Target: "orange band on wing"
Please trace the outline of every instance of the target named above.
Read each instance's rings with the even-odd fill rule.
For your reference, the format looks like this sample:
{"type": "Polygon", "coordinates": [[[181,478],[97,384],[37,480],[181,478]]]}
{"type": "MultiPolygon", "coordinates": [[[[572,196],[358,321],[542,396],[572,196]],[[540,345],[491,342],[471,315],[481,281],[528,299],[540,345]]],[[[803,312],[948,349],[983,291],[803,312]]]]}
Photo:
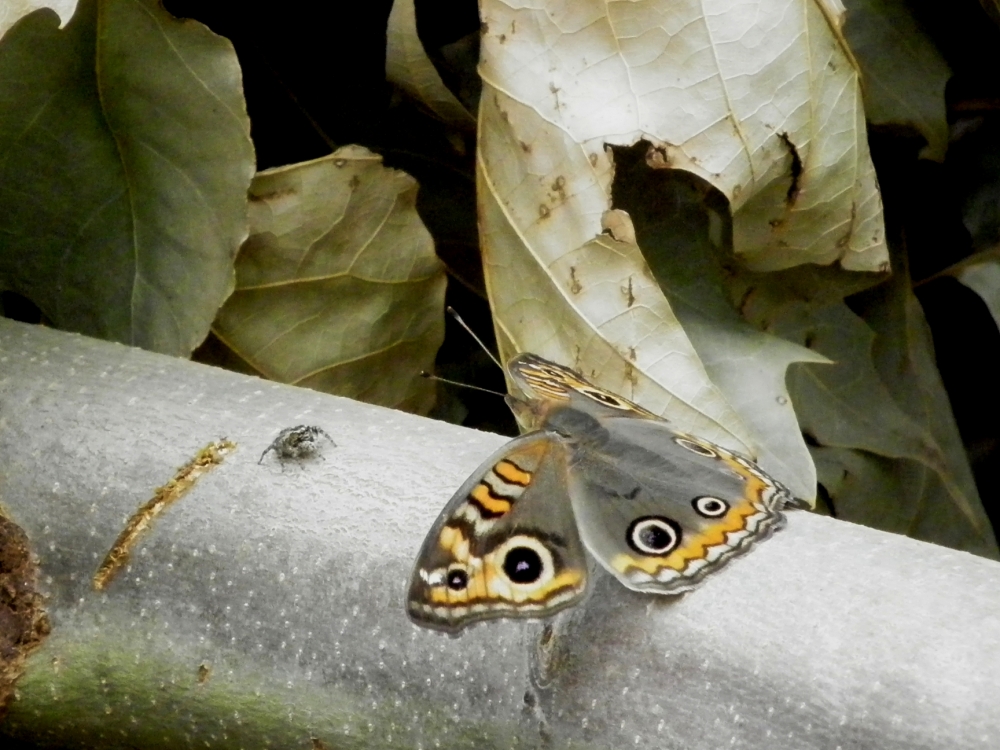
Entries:
{"type": "Polygon", "coordinates": [[[479,603],[499,602],[528,603],[541,602],[552,598],[563,590],[579,590],[583,579],[582,572],[575,570],[567,570],[553,578],[545,584],[531,590],[515,589],[504,584],[501,578],[488,565],[475,575],[471,576],[467,588],[460,591],[454,591],[443,585],[434,586],[428,591],[430,600],[433,604],[463,606],[479,603]]]}
{"type": "Polygon", "coordinates": [[[762,510],[753,502],[761,497],[769,485],[735,460],[721,454],[721,459],[731,468],[746,480],[746,485],[743,502],[734,505],[727,514],[714,523],[704,532],[690,538],[684,545],[665,556],[636,557],[631,555],[617,555],[612,561],[612,566],[620,572],[625,573],[630,569],[639,569],[653,576],[666,567],[682,572],[691,561],[707,558],[709,549],[727,543],[727,535],[732,532],[738,532],[747,528],[747,519],[762,510]]]}
{"type": "Polygon", "coordinates": [[[532,474],[521,469],[509,460],[504,459],[500,461],[493,467],[493,471],[502,479],[506,482],[523,487],[527,487],[530,483],[532,474]]]}
{"type": "Polygon", "coordinates": [[[439,534],[439,546],[452,554],[454,560],[469,577],[465,589],[453,590],[443,583],[429,587],[428,596],[430,603],[438,605],[463,606],[478,603],[500,602],[511,603],[533,603],[542,602],[555,598],[564,591],[576,591],[582,588],[585,571],[577,568],[566,569],[545,582],[533,587],[529,585],[512,585],[499,568],[504,561],[493,552],[481,558],[469,557],[470,543],[468,538],[459,527],[445,526],[439,534]]]}
{"type": "Polygon", "coordinates": [[[494,496],[489,488],[486,484],[481,482],[474,488],[470,494],[471,499],[475,501],[478,505],[488,512],[495,515],[503,515],[510,511],[511,507],[511,502],[505,499],[494,496]]]}

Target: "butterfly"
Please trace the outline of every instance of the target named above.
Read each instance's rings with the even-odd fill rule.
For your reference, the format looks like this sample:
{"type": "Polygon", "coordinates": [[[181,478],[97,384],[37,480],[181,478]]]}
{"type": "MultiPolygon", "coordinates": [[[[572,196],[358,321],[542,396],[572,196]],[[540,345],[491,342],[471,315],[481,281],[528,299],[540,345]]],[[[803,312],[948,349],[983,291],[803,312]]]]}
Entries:
{"type": "Polygon", "coordinates": [[[409,587],[407,608],[410,618],[419,625],[455,634],[473,622],[502,617],[545,617],[578,603],[588,591],[587,551],[626,587],[643,592],[680,595],[785,524],[784,506],[807,507],[748,458],[699,437],[676,430],[670,422],[617,395],[593,385],[575,371],[532,354],[520,354],[508,362],[507,371],[519,394],[505,397],[524,433],[487,458],[455,493],[429,531],[417,558],[409,587]]]}

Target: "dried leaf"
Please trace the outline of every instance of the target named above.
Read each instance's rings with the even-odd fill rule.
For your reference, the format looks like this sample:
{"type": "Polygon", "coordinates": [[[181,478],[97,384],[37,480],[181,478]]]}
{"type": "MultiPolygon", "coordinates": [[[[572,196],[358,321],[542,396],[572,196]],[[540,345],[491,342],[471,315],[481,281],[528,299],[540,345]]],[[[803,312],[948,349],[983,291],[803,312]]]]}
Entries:
{"type": "MultiPolygon", "coordinates": [[[[594,381],[674,421],[680,428],[744,452],[757,452],[748,430],[709,376],[650,271],[637,245],[603,233],[567,252],[549,242],[533,245],[521,242],[514,226],[506,222],[503,207],[494,200],[496,193],[487,186],[479,189],[480,213],[484,234],[484,269],[494,313],[499,350],[505,359],[520,351],[532,351],[580,370],[594,381]]],[[[480,169],[480,181],[489,180],[486,172],[480,169]]]]}
{"type": "Polygon", "coordinates": [[[736,5],[706,11],[703,3],[690,0],[608,4],[594,0],[554,0],[541,4],[487,0],[483,5],[481,168],[490,178],[483,184],[508,211],[524,242],[536,244],[542,232],[565,249],[580,247],[599,232],[599,218],[607,208],[611,166],[603,145],[631,145],[644,138],[655,145],[651,165],[689,170],[715,186],[728,198],[734,215],[734,251],[759,271],[838,260],[849,270],[877,270],[887,263],[881,203],[868,150],[857,68],[838,29],[842,14],[837,4],[798,0],[792,4],[736,5]],[[584,243],[560,229],[567,222],[578,224],[584,243]],[[563,199],[551,187],[560,177],[566,186],[563,199]]]}
{"type": "Polygon", "coordinates": [[[220,312],[212,333],[252,370],[271,379],[420,413],[427,413],[434,403],[433,384],[419,377],[420,370],[430,369],[443,336],[444,272],[433,251],[433,243],[415,211],[417,183],[405,173],[383,167],[378,156],[358,146],[347,146],[325,158],[259,173],[251,186],[251,234],[237,260],[237,288],[220,312]]]}
{"type": "MultiPolygon", "coordinates": [[[[707,438],[762,454],[761,427],[751,431],[729,398],[747,400],[733,381],[725,394],[714,381],[622,222],[613,213],[610,189],[616,164],[606,146],[648,142],[647,166],[687,170],[705,179],[728,199],[733,215],[734,250],[759,270],[837,261],[851,269],[885,268],[886,258],[880,201],[868,152],[857,71],[838,28],[842,8],[801,0],[793,14],[784,6],[706,10],[694,0],[619,4],[575,1],[534,4],[488,0],[480,6],[484,22],[478,175],[484,265],[503,354],[528,349],[577,367],[600,382],[707,438]]],[[[808,496],[809,461],[802,448],[795,484],[808,496]]],[[[789,362],[788,352],[772,360],[771,386],[781,380],[775,374],[789,362]]],[[[724,354],[704,352],[719,375],[724,354]]],[[[791,443],[799,439],[790,420],[784,420],[791,443]]]]}

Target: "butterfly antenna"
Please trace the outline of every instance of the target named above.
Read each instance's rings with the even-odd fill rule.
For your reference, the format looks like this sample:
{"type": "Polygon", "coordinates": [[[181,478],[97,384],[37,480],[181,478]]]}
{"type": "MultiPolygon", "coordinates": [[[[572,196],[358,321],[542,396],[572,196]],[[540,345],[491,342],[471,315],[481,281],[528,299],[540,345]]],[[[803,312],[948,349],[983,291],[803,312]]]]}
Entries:
{"type": "Polygon", "coordinates": [[[446,310],[456,321],[457,323],[465,329],[480,346],[487,355],[502,371],[506,371],[504,367],[472,329],[465,322],[452,306],[447,306],[446,310]]]}
{"type": "Polygon", "coordinates": [[[497,391],[440,377],[423,370],[420,374],[423,378],[444,383],[451,385],[479,391],[502,397],[507,395],[497,391]]]}

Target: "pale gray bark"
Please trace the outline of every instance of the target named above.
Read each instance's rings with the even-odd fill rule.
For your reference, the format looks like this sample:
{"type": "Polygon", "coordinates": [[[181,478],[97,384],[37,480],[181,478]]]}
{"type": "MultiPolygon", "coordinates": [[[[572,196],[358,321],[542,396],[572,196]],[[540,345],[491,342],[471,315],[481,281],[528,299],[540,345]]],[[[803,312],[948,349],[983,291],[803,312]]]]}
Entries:
{"type": "Polygon", "coordinates": [[[879,748],[997,748],[1000,738],[1000,565],[970,555],[795,511],[787,528],[680,600],[639,595],[600,575],[591,599],[556,619],[550,638],[536,621],[481,623],[457,639],[415,628],[405,616],[403,598],[415,552],[434,517],[463,479],[503,438],[68,334],[0,320],[0,500],[6,513],[27,531],[39,559],[53,628],[45,645],[32,657],[1,735],[67,747],[276,747],[379,748],[643,747],[648,748],[879,748]],[[129,516],[202,447],[224,436],[238,449],[156,520],[138,545],[129,566],[100,594],[91,589],[91,578],[129,516]],[[321,459],[281,469],[272,456],[257,459],[281,428],[302,423],[319,425],[336,439],[321,459]]]}

